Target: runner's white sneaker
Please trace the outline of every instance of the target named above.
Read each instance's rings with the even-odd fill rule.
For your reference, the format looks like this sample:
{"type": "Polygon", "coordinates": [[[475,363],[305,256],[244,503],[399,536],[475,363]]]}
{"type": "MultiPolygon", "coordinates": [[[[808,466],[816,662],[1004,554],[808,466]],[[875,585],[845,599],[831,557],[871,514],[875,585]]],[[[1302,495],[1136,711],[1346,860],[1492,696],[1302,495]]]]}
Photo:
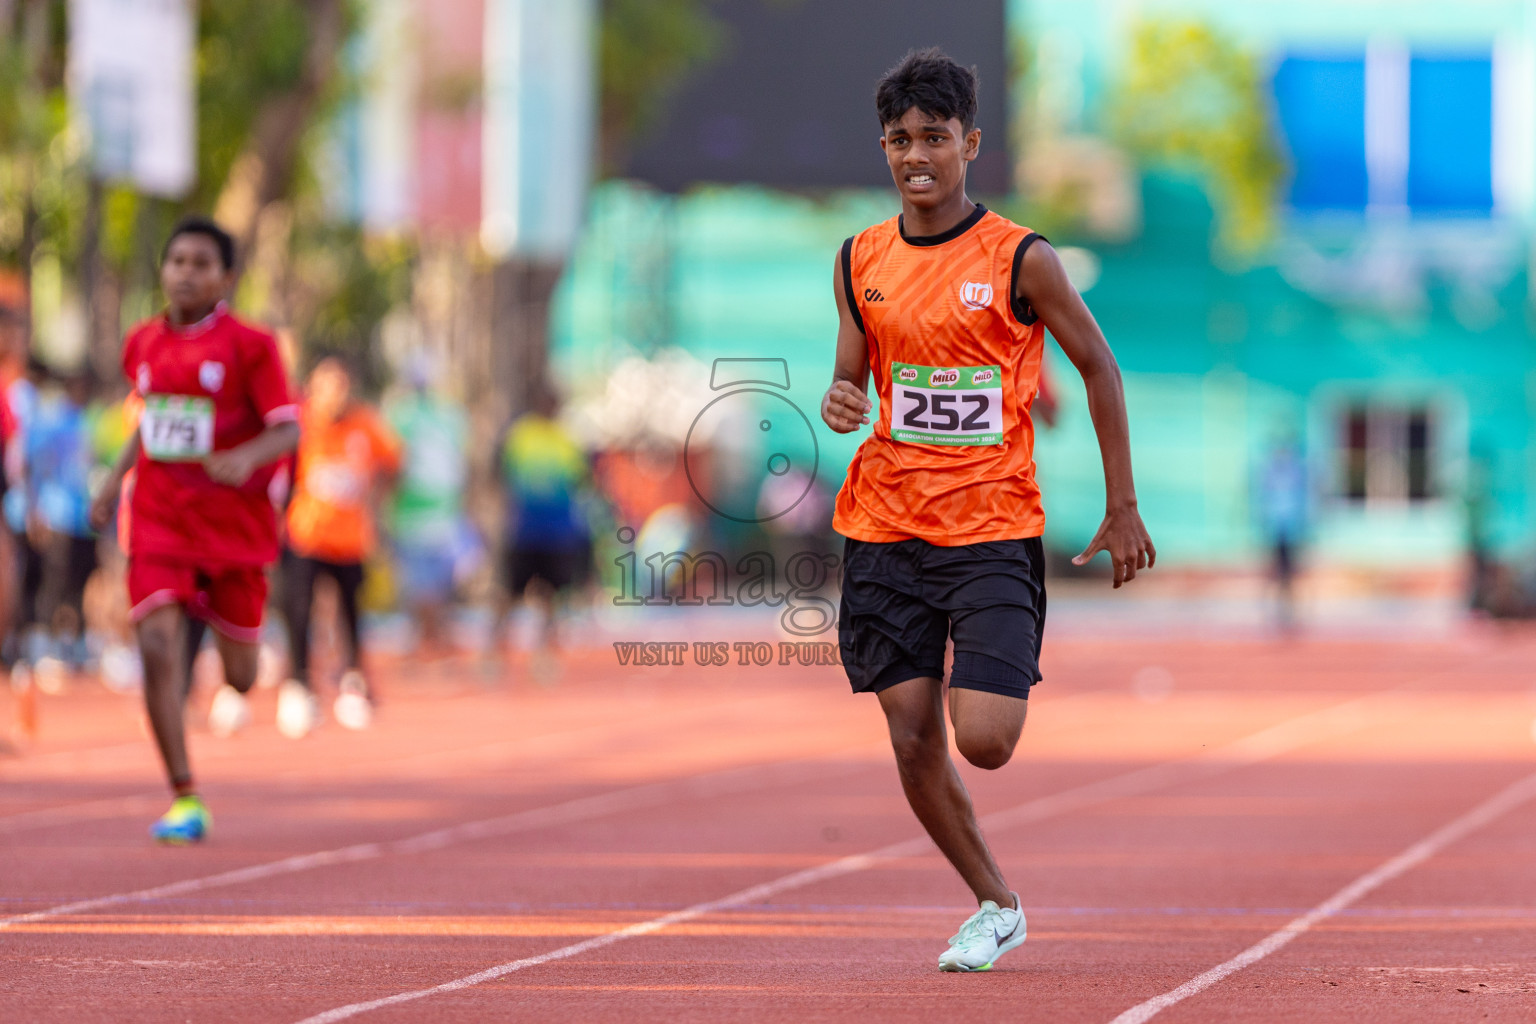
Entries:
{"type": "Polygon", "coordinates": [[[983,901],[978,911],[963,923],[958,933],[950,938],[950,946],[939,958],[938,966],[941,971],[956,972],[989,971],[998,957],[1024,943],[1027,933],[1025,917],[1017,894],[1012,892],[1015,908],[1001,908],[991,900],[983,901]]]}
{"type": "Polygon", "coordinates": [[[208,724],[210,732],[219,737],[228,737],[244,728],[249,724],[251,716],[246,698],[233,688],[226,684],[219,688],[210,706],[208,716],[208,724]]]}
{"type": "Polygon", "coordinates": [[[340,694],[334,702],[333,709],[336,721],[345,728],[356,731],[367,729],[372,722],[372,705],[369,699],[366,683],[360,672],[350,669],[342,677],[339,684],[340,694]]]}
{"type": "Polygon", "coordinates": [[[308,688],[296,680],[291,679],[284,682],[279,688],[276,719],[277,730],[288,739],[300,739],[308,735],[316,725],[319,717],[317,704],[313,695],[308,688]]]}

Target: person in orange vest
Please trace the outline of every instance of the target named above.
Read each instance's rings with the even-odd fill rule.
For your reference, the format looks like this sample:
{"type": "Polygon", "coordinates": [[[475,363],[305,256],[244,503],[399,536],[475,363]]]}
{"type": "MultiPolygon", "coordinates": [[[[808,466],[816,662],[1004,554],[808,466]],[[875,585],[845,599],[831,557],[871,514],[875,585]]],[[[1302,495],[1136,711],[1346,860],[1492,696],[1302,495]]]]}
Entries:
{"type": "Polygon", "coordinates": [[[833,280],[839,319],[833,382],[822,399],[822,418],[833,430],[849,434],[869,423],[871,376],[879,395],[879,417],[854,456],[836,502],[833,525],[845,538],[839,640],[843,663],[854,692],[875,693],[886,719],[908,804],[980,904],[937,960],[941,971],[984,971],[1027,936],[1024,911],[989,850],[949,752],[944,711],[946,643],[954,643],[947,691],[956,747],[977,768],[998,769],[1011,758],[1025,722],[1030,690],[1040,679],[1039,656],[1045,615],[1043,509],[1034,470],[1032,403],[1037,393],[1046,327],[1083,376],[1102,455],[1107,495],[1106,513],[1090,545],[1073,561],[1084,565],[1099,550],[1110,553],[1116,588],[1153,564],[1156,552],[1137,509],[1121,375],[1106,341],[1049,244],[1039,234],[989,211],[966,195],[966,167],[980,153],[975,74],[937,50],[914,51],[880,80],[876,93],[881,142],[900,199],[901,213],[845,241],[834,263],[833,280]]]}

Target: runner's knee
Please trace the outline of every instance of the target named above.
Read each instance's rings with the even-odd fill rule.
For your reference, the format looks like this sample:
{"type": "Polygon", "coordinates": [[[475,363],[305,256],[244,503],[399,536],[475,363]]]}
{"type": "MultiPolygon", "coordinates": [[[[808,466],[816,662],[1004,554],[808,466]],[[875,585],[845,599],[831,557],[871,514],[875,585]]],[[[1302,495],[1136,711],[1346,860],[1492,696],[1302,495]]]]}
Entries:
{"type": "Polygon", "coordinates": [[[956,744],[962,756],[971,764],[979,768],[990,770],[1001,768],[1010,760],[1018,739],[1017,735],[1010,736],[994,729],[965,728],[956,726],[956,744]]]}
{"type": "Polygon", "coordinates": [[[220,636],[219,647],[226,682],[239,693],[247,693],[254,685],[258,676],[259,654],[259,646],[255,644],[236,643],[220,636]]]}
{"type": "Polygon", "coordinates": [[[943,759],[946,754],[944,732],[942,722],[929,719],[917,720],[894,718],[888,722],[892,747],[900,770],[904,773],[918,772],[943,759]]]}
{"type": "Polygon", "coordinates": [[[139,625],[137,637],[146,672],[146,685],[155,685],[176,667],[176,660],[181,654],[174,623],[152,616],[139,625]]]}

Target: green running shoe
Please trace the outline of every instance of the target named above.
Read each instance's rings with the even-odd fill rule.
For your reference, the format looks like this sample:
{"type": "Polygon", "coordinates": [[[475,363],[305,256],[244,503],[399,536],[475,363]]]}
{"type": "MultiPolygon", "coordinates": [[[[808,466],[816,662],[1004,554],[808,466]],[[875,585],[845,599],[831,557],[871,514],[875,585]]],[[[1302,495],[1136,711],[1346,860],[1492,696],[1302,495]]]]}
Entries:
{"type": "Polygon", "coordinates": [[[150,829],[151,837],[158,843],[170,845],[186,845],[202,841],[208,835],[212,822],[211,815],[199,796],[191,795],[176,798],[171,807],[150,829]]]}

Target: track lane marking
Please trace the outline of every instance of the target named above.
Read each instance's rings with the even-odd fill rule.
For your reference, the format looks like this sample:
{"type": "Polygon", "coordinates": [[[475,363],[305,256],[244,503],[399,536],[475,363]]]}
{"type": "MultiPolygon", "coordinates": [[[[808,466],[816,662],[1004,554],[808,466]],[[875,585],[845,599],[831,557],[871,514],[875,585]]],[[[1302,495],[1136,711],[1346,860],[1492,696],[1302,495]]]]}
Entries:
{"type": "MultiPolygon", "coordinates": [[[[465,749],[451,748],[422,751],[362,761],[360,767],[374,769],[385,766],[448,759],[489,761],[505,764],[497,759],[502,753],[513,752],[528,760],[542,748],[584,738],[596,740],[636,730],[660,722],[670,724],[763,702],[769,698],[755,697],[722,704],[678,711],[666,710],[642,717],[632,717],[594,725],[584,725],[557,732],[536,734],[522,739],[498,740],[465,749]]],[[[0,836],[72,823],[84,819],[111,819],[161,804],[165,798],[160,790],[113,798],[41,808],[0,816],[0,836]]],[[[264,782],[310,777],[335,767],[328,765],[305,765],[268,776],[264,782]]],[[[240,752],[226,748],[216,748],[217,760],[238,757],[240,752]]],[[[143,751],[148,749],[143,742],[112,749],[143,751]]],[[[44,757],[57,756],[74,752],[58,752],[44,757]]]]}
{"type": "MultiPolygon", "coordinates": [[[[668,709],[645,717],[624,719],[598,725],[589,725],[512,740],[498,740],[465,749],[451,748],[421,751],[360,762],[362,767],[371,768],[447,759],[497,761],[500,755],[509,751],[525,759],[537,748],[594,734],[600,737],[611,732],[633,729],[660,721],[672,725],[691,717],[738,709],[741,705],[759,703],[767,698],[756,697],[689,710],[668,709]]],[[[74,823],[83,819],[111,819],[162,806],[164,791],[158,790],[73,804],[65,804],[0,815],[0,836],[74,823]]],[[[1119,693],[1118,689],[1096,688],[1049,697],[1050,708],[1110,693],[1119,693]]],[[[300,778],[307,779],[331,766],[308,765],[269,776],[263,782],[300,778]]],[[[143,752],[146,744],[137,742],[119,747],[91,749],[143,752]]],[[[71,756],[79,752],[63,751],[39,756],[36,760],[52,757],[71,756]]],[[[215,747],[219,760],[239,754],[215,747]]],[[[452,771],[474,770],[460,767],[452,771]]]]}
{"type": "MultiPolygon", "coordinates": [[[[985,829],[996,830],[1135,795],[1176,783],[1196,780],[1264,761],[1307,745],[1359,730],[1371,722],[1370,706],[1397,695],[1401,686],[1290,719],[1211,751],[1114,776],[980,817],[978,821],[985,829]]],[[[469,988],[527,968],[566,959],[687,922],[716,911],[751,904],[786,891],[870,869],[888,861],[922,855],[935,849],[926,835],[797,872],[541,954],[516,960],[438,985],[338,1007],[303,1019],[299,1024],[329,1024],[378,1009],[469,988]]]]}
{"type": "Polygon", "coordinates": [[[252,866],[148,888],[76,901],[0,919],[0,931],[53,917],[180,896],[211,889],[400,854],[426,853],[456,844],[537,829],[592,820],[612,814],[658,807],[677,800],[707,798],[827,778],[840,772],[851,773],[869,763],[849,757],[846,751],[820,755],[814,760],[804,758],[744,766],[710,773],[649,783],[495,817],[444,827],[401,839],[356,844],[330,850],[296,855],[252,866]]]}
{"type": "Polygon", "coordinates": [[[1536,797],[1536,773],[1524,777],[1359,878],[1307,912],[1235,956],[1171,990],[1128,1009],[1112,1020],[1111,1024],[1143,1024],[1163,1010],[1199,993],[1282,948],[1321,922],[1337,914],[1381,886],[1424,862],[1448,846],[1536,797]]]}

